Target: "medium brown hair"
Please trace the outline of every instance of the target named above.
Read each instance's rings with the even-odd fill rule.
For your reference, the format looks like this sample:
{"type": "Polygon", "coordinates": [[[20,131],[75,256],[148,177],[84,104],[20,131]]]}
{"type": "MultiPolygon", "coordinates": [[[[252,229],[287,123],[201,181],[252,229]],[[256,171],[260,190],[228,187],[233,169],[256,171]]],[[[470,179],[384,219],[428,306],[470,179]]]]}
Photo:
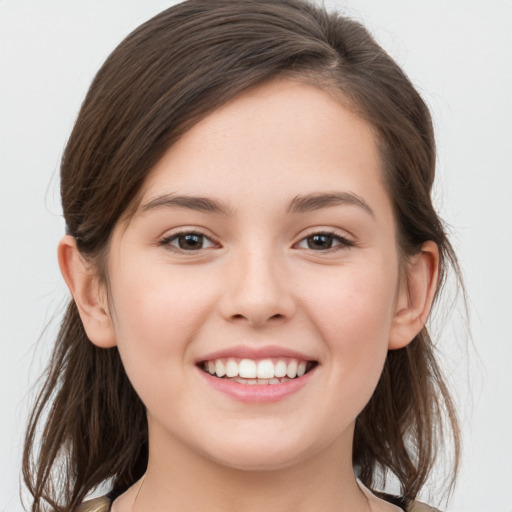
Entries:
{"type": "MultiPolygon", "coordinates": [[[[149,172],[173,143],[194,124],[244,90],[278,77],[289,77],[340,91],[354,110],[374,127],[380,143],[386,182],[395,212],[399,251],[404,259],[416,253],[425,241],[434,241],[439,248],[441,269],[440,290],[448,265],[457,268],[456,258],[430,199],[436,160],[432,123],[428,108],[401,69],[359,23],[300,0],[190,0],[166,10],[136,29],[115,49],[94,78],[64,152],[61,168],[61,195],[67,231],[76,238],[79,251],[97,265],[100,275],[113,228],[132,208],[149,172]]],[[[72,511],[90,491],[107,480],[115,492],[121,493],[144,474],[149,453],[145,408],[128,381],[116,348],[100,349],[87,340],[75,303],[70,302],[27,430],[22,474],[33,499],[30,511],[72,511]]],[[[455,447],[455,475],[459,451],[457,422],[453,406],[436,360],[433,345],[425,327],[407,347],[389,352],[377,389],[356,422],[353,456],[355,472],[365,485],[373,489],[390,472],[398,477],[401,495],[397,502],[406,507],[413,501],[431,473],[444,428],[451,432],[455,447]]]]}

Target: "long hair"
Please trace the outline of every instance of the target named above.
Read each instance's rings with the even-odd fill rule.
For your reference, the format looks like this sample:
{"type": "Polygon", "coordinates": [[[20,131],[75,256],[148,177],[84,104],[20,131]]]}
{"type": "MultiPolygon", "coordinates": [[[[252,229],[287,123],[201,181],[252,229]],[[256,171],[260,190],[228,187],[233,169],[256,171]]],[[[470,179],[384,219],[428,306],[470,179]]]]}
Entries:
{"type": "MultiPolygon", "coordinates": [[[[372,125],[377,135],[384,167],[385,181],[394,208],[399,252],[405,258],[416,253],[424,241],[433,240],[440,250],[441,277],[439,289],[450,264],[458,272],[456,257],[430,199],[436,160],[432,121],[427,107],[404,73],[359,23],[301,0],[190,0],[170,8],[137,28],[115,49],[94,78],[64,152],[61,167],[61,196],[67,232],[75,237],[80,252],[97,266],[101,278],[108,279],[102,266],[114,225],[132,211],[147,175],[169,147],[193,125],[244,90],[278,77],[290,77],[319,87],[339,90],[351,108],[372,125]]],[[[31,511],[71,512],[89,492],[108,480],[116,493],[123,492],[145,473],[148,455],[146,411],[127,378],[117,350],[96,348],[87,338],[75,304],[71,301],[60,329],[48,369],[27,430],[23,462],[24,481],[33,497],[31,511]]],[[[448,432],[455,446],[454,478],[459,454],[458,426],[452,402],[437,362],[432,341],[425,327],[407,347],[388,353],[382,376],[370,401],[357,419],[353,450],[354,470],[363,483],[374,490],[381,478],[392,472],[400,483],[400,503],[406,506],[415,499],[431,472],[442,435],[448,432]]]]}

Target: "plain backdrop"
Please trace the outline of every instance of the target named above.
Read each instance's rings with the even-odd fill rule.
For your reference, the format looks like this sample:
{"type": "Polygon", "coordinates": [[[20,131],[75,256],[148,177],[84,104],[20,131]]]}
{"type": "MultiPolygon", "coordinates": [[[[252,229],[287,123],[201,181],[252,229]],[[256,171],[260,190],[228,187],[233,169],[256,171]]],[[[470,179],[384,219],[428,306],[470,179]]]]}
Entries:
{"type": "MultiPolygon", "coordinates": [[[[362,21],[411,77],[433,111],[438,141],[438,181],[435,191],[436,204],[451,231],[461,261],[469,297],[471,341],[460,304],[444,327],[435,324],[440,336],[439,349],[459,406],[464,435],[464,458],[459,484],[452,499],[444,508],[452,512],[512,512],[512,340],[509,323],[512,313],[512,163],[512,0],[349,0],[325,2],[362,21]]],[[[22,436],[33,386],[44,365],[56,331],[55,322],[42,332],[52,317],[57,317],[67,295],[56,263],[56,245],[64,230],[58,198],[58,169],[60,156],[90,81],[107,55],[131,29],[174,2],[159,0],[0,0],[0,459],[0,511],[21,511],[18,495],[22,436]]],[[[443,473],[439,469],[434,478],[442,481],[443,473]]]]}

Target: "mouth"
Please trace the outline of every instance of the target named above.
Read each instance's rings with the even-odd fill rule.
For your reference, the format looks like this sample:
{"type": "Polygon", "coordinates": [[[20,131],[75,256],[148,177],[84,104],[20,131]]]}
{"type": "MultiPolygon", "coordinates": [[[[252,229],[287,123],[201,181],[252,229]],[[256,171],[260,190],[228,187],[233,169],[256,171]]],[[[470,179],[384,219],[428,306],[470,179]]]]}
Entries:
{"type": "Polygon", "coordinates": [[[274,358],[254,359],[229,357],[208,360],[199,362],[198,367],[206,373],[216,378],[235,382],[240,384],[251,385],[272,385],[281,384],[290,381],[299,379],[308,373],[318,365],[317,361],[308,361],[295,358],[274,358]]]}

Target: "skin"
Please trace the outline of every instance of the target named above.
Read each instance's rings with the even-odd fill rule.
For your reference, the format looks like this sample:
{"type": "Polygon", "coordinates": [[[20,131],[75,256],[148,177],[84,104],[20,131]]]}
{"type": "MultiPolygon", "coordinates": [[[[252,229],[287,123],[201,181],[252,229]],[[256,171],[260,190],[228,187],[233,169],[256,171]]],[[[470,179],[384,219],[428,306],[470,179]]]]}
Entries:
{"type": "Polygon", "coordinates": [[[437,279],[438,255],[436,245],[430,242],[400,270],[392,205],[384,183],[378,146],[371,126],[344,107],[336,96],[309,85],[281,79],[247,91],[200,122],[166,153],[145,181],[140,205],[132,219],[115,227],[107,261],[109,292],[99,283],[94,269],[82,259],[71,236],[62,238],[58,259],[91,341],[101,347],[118,346],[127,373],[148,411],[150,450],[149,465],[144,485],[133,508],[138,484],[115,501],[114,512],[179,510],[242,511],[338,511],[397,510],[392,506],[363,494],[355,481],[351,460],[355,419],[370,398],[379,379],[388,349],[404,347],[419,332],[428,315],[437,279]],[[200,377],[196,362],[213,351],[240,346],[258,347],[270,344],[302,352],[319,363],[305,387],[276,403],[243,403],[212,388],[200,377]],[[226,211],[220,213],[167,204],[161,198],[175,195],[201,197],[221,202],[226,211]],[[328,193],[345,194],[345,200],[304,211],[288,211],[294,197],[328,193]],[[177,232],[203,233],[196,250],[180,250],[177,232]],[[313,234],[325,233],[325,246],[311,245],[313,234]]]}

